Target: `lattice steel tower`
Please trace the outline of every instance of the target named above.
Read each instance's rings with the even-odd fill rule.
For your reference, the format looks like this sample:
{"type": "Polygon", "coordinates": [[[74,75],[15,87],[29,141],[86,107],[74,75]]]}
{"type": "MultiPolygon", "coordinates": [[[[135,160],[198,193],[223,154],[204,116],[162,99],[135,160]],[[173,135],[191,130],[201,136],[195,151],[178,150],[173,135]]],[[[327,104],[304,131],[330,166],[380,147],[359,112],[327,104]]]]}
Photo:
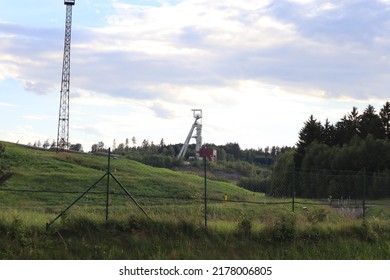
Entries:
{"type": "Polygon", "coordinates": [[[60,97],[59,122],[58,123],[57,146],[57,150],[69,150],[69,100],[70,78],[70,60],[71,38],[72,12],[72,6],[75,5],[75,0],[65,0],[64,3],[66,6],[66,15],[65,32],[64,51],[63,60],[62,77],[60,97]]]}

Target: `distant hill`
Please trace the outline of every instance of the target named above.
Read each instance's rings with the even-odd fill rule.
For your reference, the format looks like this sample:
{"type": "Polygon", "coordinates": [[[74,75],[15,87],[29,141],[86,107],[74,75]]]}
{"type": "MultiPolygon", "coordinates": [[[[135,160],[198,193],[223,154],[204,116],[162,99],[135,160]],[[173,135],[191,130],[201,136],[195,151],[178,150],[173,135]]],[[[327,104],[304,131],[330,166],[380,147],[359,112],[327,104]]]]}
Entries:
{"type": "MultiPolygon", "coordinates": [[[[29,148],[28,146],[23,146],[6,142],[1,142],[5,147],[4,155],[0,160],[12,170],[13,175],[1,185],[0,189],[15,190],[15,192],[0,192],[0,197],[6,198],[7,203],[27,201],[34,201],[46,205],[66,204],[93,184],[107,172],[107,156],[83,153],[61,152],[29,148]]],[[[149,205],[164,203],[163,199],[172,198],[197,199],[203,195],[204,179],[198,175],[152,167],[120,156],[111,158],[111,171],[129,192],[137,198],[141,199],[142,203],[149,205]]],[[[242,200],[253,199],[253,193],[230,183],[208,180],[208,197],[212,199],[223,199],[226,195],[231,199],[242,200]]],[[[103,193],[106,191],[106,180],[102,180],[92,191],[103,193]]],[[[110,185],[110,193],[124,193],[111,178],[110,185]]],[[[101,195],[101,203],[104,199],[101,195]]]]}

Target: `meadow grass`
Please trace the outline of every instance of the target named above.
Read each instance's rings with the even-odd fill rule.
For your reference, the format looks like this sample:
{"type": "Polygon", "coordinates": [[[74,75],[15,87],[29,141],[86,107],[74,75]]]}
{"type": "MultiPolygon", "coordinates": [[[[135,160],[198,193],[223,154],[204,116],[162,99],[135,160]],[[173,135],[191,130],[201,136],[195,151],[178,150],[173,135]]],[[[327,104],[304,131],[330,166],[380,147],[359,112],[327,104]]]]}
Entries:
{"type": "Polygon", "coordinates": [[[117,215],[106,222],[101,213],[87,213],[81,209],[76,208],[46,230],[44,225],[52,216],[51,214],[25,211],[3,211],[0,215],[0,259],[7,259],[388,259],[390,255],[390,222],[376,218],[338,223],[326,221],[310,223],[305,215],[279,212],[275,219],[265,219],[265,223],[255,222],[248,216],[228,221],[215,219],[210,221],[206,230],[202,223],[191,220],[191,218],[183,219],[183,215],[176,216],[172,214],[164,218],[156,215],[152,221],[139,214],[117,215]]]}

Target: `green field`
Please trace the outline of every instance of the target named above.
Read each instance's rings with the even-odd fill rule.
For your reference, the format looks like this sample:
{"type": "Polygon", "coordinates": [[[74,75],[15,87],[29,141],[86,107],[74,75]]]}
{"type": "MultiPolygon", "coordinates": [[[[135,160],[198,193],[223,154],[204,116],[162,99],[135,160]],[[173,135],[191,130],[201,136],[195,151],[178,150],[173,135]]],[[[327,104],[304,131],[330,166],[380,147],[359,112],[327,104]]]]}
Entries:
{"type": "Polygon", "coordinates": [[[307,212],[299,206],[293,214],[288,200],[277,200],[287,204],[268,204],[275,201],[259,193],[254,193],[226,182],[208,180],[208,229],[204,229],[204,178],[191,174],[152,167],[121,157],[113,157],[111,161],[111,172],[134,197],[151,218],[147,218],[111,177],[109,193],[109,219],[105,220],[107,179],[103,180],[46,230],[46,224],[52,220],[84,191],[104,175],[107,169],[107,157],[87,154],[71,153],[59,153],[29,148],[9,143],[4,143],[6,151],[1,160],[3,165],[8,165],[13,174],[0,188],[0,259],[390,259],[390,224],[387,208],[369,209],[367,220],[352,217],[325,205],[310,205],[307,212]],[[226,195],[229,201],[223,201],[226,195]]]}

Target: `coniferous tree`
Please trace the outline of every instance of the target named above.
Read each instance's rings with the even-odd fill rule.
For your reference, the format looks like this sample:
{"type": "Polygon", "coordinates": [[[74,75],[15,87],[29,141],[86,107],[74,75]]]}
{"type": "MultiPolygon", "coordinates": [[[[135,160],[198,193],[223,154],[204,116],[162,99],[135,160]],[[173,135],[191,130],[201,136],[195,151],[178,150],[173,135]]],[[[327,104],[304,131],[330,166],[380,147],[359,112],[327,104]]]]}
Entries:
{"type": "Polygon", "coordinates": [[[352,111],[351,112],[348,116],[348,118],[350,126],[351,132],[353,132],[353,134],[357,134],[359,133],[360,119],[359,113],[356,107],[353,107],[352,111]]]}
{"type": "Polygon", "coordinates": [[[360,118],[360,135],[362,139],[364,139],[370,134],[376,139],[384,139],[384,132],[381,119],[380,119],[379,115],[376,114],[375,109],[372,105],[368,105],[368,106],[365,110],[360,118]]]}
{"type": "Polygon", "coordinates": [[[125,143],[125,150],[128,151],[129,147],[129,140],[130,139],[126,138],[125,143]]]}
{"type": "Polygon", "coordinates": [[[322,134],[322,142],[327,145],[330,146],[332,146],[336,144],[336,130],[333,124],[330,124],[329,120],[327,118],[323,127],[322,134]]]}
{"type": "Polygon", "coordinates": [[[360,131],[360,117],[358,111],[356,107],[353,107],[352,112],[347,115],[344,116],[340,121],[336,123],[335,130],[335,143],[342,145],[350,142],[352,138],[356,135],[359,135],[360,131]]]}
{"type": "Polygon", "coordinates": [[[299,138],[296,151],[294,155],[294,161],[297,168],[301,167],[301,164],[303,159],[305,155],[306,149],[312,142],[317,141],[321,141],[321,136],[323,129],[321,123],[316,120],[312,114],[306,122],[305,121],[304,127],[300,130],[299,134],[299,138]]]}
{"type": "Polygon", "coordinates": [[[388,101],[387,101],[380,111],[379,115],[381,120],[384,133],[384,139],[388,141],[390,138],[390,102],[388,101]]]}

